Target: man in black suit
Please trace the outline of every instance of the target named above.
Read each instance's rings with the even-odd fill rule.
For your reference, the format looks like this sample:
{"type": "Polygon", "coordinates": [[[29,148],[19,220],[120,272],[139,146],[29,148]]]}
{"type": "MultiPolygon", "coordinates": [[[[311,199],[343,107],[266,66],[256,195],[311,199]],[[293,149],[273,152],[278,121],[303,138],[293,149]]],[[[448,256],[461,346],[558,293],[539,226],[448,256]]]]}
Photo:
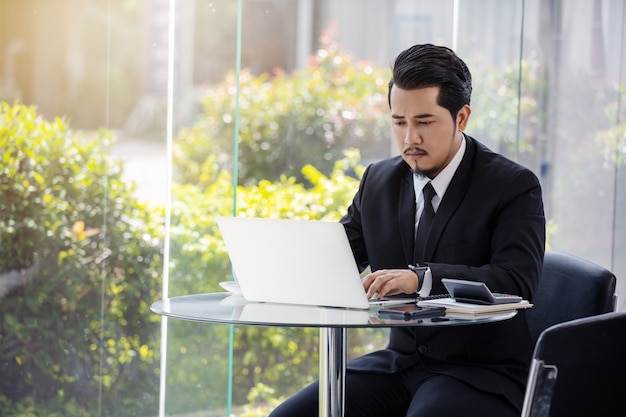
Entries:
{"type": "MultiPolygon", "coordinates": [[[[531,171],[491,151],[464,132],[470,116],[471,75],[464,62],[450,49],[431,45],[417,45],[401,53],[395,61],[389,92],[393,136],[401,155],[370,165],[365,172],[354,200],[342,220],[358,265],[364,270],[368,265],[373,272],[363,278],[363,284],[369,296],[417,292],[421,295],[446,293],[440,279],[445,277],[485,282],[492,291],[517,294],[531,301],[539,280],[545,245],[545,222],[540,184],[531,171]],[[428,231],[418,228],[423,210],[434,212],[428,231]],[[436,191],[431,201],[426,201],[422,189],[428,184],[436,191]],[[416,229],[421,238],[425,243],[415,244],[416,229]]],[[[387,348],[361,357],[349,363],[346,379],[346,416],[408,416],[415,417],[482,416],[506,417],[520,415],[532,347],[524,313],[520,311],[513,319],[486,324],[448,327],[392,328],[387,348]]],[[[273,412],[272,416],[317,416],[318,386],[314,383],[287,400],[273,412]]]]}

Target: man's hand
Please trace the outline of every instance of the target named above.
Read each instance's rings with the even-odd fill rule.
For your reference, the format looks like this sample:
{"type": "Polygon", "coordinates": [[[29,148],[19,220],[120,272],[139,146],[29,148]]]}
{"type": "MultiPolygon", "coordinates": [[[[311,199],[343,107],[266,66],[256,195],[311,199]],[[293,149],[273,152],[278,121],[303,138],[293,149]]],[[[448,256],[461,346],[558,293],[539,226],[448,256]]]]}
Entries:
{"type": "Polygon", "coordinates": [[[381,298],[387,295],[392,295],[400,293],[405,293],[410,294],[417,291],[419,284],[417,274],[408,269],[386,269],[379,270],[369,274],[362,278],[363,285],[366,291],[368,299],[375,298],[381,298]]]}

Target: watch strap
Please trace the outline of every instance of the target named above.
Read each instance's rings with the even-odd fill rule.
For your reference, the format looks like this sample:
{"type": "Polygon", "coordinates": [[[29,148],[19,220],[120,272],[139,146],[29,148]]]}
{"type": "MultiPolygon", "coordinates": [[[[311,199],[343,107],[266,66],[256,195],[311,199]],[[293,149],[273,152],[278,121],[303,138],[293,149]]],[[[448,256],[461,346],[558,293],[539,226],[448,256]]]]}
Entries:
{"type": "Polygon", "coordinates": [[[417,291],[418,293],[421,289],[426,272],[429,268],[427,265],[423,264],[414,265],[408,264],[408,268],[416,274],[418,278],[418,286],[417,291]]]}

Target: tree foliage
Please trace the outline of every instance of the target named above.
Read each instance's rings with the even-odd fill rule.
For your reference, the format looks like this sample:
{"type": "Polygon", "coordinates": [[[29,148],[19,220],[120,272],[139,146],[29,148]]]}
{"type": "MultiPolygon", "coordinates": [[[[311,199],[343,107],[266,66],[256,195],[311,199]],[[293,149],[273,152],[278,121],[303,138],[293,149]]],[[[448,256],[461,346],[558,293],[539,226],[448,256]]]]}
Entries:
{"type": "Polygon", "coordinates": [[[466,132],[501,154],[535,170],[541,167],[542,160],[540,155],[544,139],[543,131],[545,128],[546,112],[541,101],[541,95],[544,87],[538,62],[524,59],[519,66],[506,66],[502,69],[492,68],[483,69],[479,64],[475,66],[480,69],[473,72],[473,90],[471,106],[472,112],[466,132]]]}

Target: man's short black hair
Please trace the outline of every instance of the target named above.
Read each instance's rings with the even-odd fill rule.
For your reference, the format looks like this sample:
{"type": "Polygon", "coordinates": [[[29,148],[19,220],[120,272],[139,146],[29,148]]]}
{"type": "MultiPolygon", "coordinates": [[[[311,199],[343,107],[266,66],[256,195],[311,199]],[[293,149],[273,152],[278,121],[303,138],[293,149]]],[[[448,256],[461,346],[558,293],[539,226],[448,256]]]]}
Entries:
{"type": "Polygon", "coordinates": [[[390,96],[393,85],[404,90],[409,90],[430,87],[439,87],[440,90],[437,101],[439,105],[447,109],[455,121],[457,114],[462,107],[470,104],[472,88],[470,71],[462,59],[457,56],[454,51],[446,47],[429,44],[418,44],[400,53],[395,60],[392,70],[392,77],[389,83],[388,98],[389,105],[391,108],[390,96]]]}

